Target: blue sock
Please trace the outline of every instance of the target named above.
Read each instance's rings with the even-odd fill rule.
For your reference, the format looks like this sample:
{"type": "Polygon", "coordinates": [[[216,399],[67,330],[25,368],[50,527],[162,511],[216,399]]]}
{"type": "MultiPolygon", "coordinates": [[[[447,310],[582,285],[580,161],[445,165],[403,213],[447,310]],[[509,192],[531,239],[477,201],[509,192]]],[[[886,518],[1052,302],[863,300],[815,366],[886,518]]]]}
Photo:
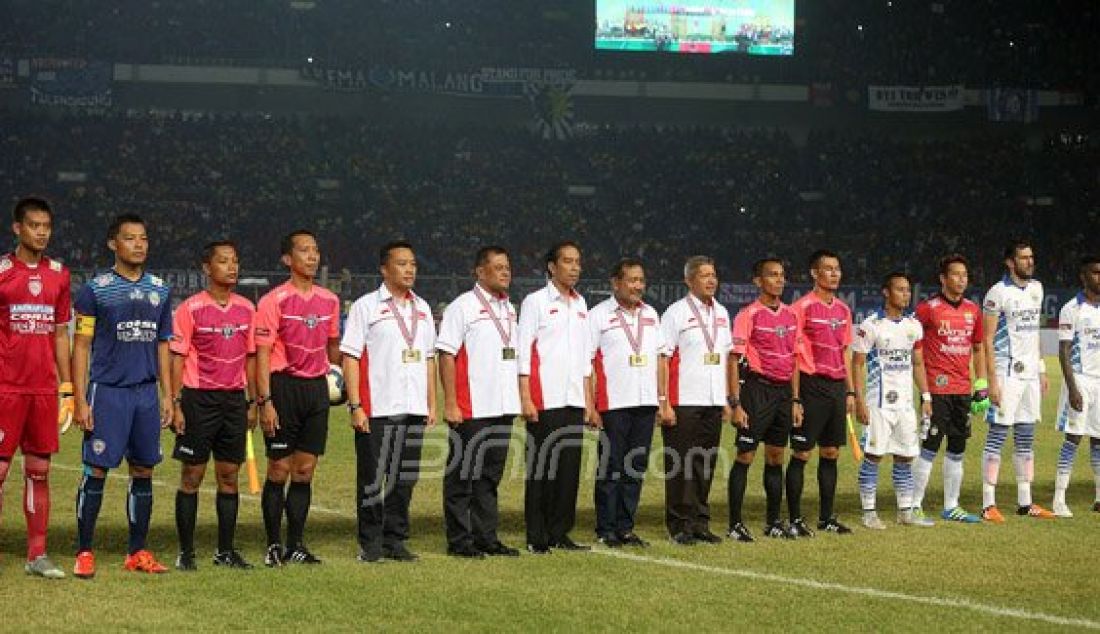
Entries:
{"type": "Polygon", "coordinates": [[[133,554],[138,551],[145,549],[152,511],[153,499],[152,482],[150,478],[131,478],[127,502],[127,514],[129,522],[129,553],[133,554]]]}
{"type": "Polygon", "coordinates": [[[77,551],[91,550],[95,528],[101,506],[105,482],[105,478],[98,478],[86,473],[82,478],[77,494],[76,505],[78,536],[77,551]]]}
{"type": "Polygon", "coordinates": [[[915,487],[914,478],[912,472],[911,463],[894,463],[892,466],[892,480],[898,502],[899,510],[904,511],[912,508],[912,500],[915,487]]]}
{"type": "Polygon", "coordinates": [[[1060,474],[1067,474],[1071,472],[1077,448],[1078,445],[1069,440],[1064,440],[1063,444],[1060,451],[1057,464],[1056,472],[1060,474]]]}
{"type": "Polygon", "coordinates": [[[865,512],[870,511],[874,511],[876,507],[876,500],[875,502],[879,465],[865,458],[861,463],[858,475],[858,482],[862,508],[865,512]]]}

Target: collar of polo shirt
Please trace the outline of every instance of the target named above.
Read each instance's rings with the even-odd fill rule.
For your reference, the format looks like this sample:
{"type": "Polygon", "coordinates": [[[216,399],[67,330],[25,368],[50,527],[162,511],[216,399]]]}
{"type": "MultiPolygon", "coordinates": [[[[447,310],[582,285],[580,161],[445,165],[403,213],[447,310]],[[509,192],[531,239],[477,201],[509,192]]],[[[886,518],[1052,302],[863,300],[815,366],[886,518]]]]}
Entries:
{"type": "MultiPolygon", "coordinates": [[[[378,290],[380,302],[385,302],[394,296],[392,294],[384,283],[382,283],[378,290]]],[[[408,294],[408,301],[413,302],[417,299],[417,297],[412,289],[409,289],[408,294]]]]}
{"type": "Polygon", "coordinates": [[[476,282],[474,287],[490,298],[495,299],[501,301],[507,300],[509,296],[507,293],[494,293],[486,288],[479,283],[481,282],[476,282]]]}
{"type": "MultiPolygon", "coordinates": [[[[562,295],[554,284],[552,280],[547,283],[549,291],[549,299],[552,301],[556,300],[562,297],[562,295]]],[[[579,295],[575,288],[571,288],[570,291],[570,299],[579,297],[579,295]]]]}

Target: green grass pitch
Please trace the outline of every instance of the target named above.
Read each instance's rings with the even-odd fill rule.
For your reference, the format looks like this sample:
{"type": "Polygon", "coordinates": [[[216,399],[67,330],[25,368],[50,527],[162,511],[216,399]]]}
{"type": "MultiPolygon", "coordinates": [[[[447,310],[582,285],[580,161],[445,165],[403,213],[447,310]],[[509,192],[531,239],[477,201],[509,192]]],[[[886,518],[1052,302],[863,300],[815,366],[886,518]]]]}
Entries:
{"type": "MultiPolygon", "coordinates": [[[[425,477],[414,492],[411,548],[423,556],[416,564],[360,564],[355,561],[354,453],[344,411],[332,409],[328,454],[320,462],[306,542],[326,562],[320,566],[237,572],[214,568],[209,560],[216,539],[211,472],[202,494],[197,539],[201,569],[193,574],[137,575],[121,570],[126,538],[123,477],[109,479],[97,533],[99,573],[94,580],[48,581],[26,577],[22,570],[24,543],[19,460],[13,464],[0,531],[0,584],[3,607],[1,631],[214,629],[257,630],[288,626],[332,630],[413,630],[692,631],[773,630],[947,631],[1100,628],[1100,513],[1092,513],[1093,479],[1085,446],[1079,450],[1068,500],[1077,517],[1046,522],[1009,515],[1006,526],[939,524],[928,530],[890,525],[887,531],[871,532],[858,527],[857,467],[846,449],[841,460],[837,510],[856,530],[852,536],[820,535],[813,539],[681,548],[669,544],[663,528],[663,486],[653,476],[644,489],[638,532],[653,543],[647,550],[605,551],[469,561],[445,557],[440,478],[425,477]]],[[[78,434],[69,433],[54,464],[50,553],[65,569],[71,569],[75,535],[74,498],[79,471],[78,434]]],[[[1060,439],[1053,422],[1059,384],[1056,363],[1051,362],[1052,388],[1044,402],[1044,419],[1037,435],[1035,501],[1049,506],[1060,439]]],[[[151,547],[165,563],[173,562],[177,546],[172,508],[179,465],[168,459],[157,471],[151,547]]],[[[514,451],[501,494],[503,540],[512,546],[523,547],[523,484],[514,451]]],[[[262,563],[263,533],[257,498],[243,496],[237,546],[256,564],[262,563]]],[[[967,453],[962,505],[974,511],[980,504],[979,460],[986,427],[977,422],[967,453]]],[[[750,472],[745,519],[759,535],[763,521],[762,455],[750,472]]],[[[575,540],[593,542],[592,465],[589,461],[581,491],[575,540]]],[[[715,532],[726,528],[726,474],[720,472],[711,495],[715,532]]],[[[1015,507],[1015,486],[1011,460],[1005,459],[998,493],[1003,510],[1015,507]]],[[[887,468],[881,470],[879,501],[884,519],[893,520],[893,495],[887,468]]],[[[926,510],[938,512],[942,497],[942,476],[938,460],[926,498],[926,510]]],[[[816,469],[808,466],[804,505],[808,516],[817,514],[816,469]]],[[[442,461],[446,445],[440,442],[425,450],[427,460],[442,461]]],[[[724,429],[723,446],[732,447],[733,430],[724,429]]],[[[172,438],[165,432],[166,454],[172,438]]]]}

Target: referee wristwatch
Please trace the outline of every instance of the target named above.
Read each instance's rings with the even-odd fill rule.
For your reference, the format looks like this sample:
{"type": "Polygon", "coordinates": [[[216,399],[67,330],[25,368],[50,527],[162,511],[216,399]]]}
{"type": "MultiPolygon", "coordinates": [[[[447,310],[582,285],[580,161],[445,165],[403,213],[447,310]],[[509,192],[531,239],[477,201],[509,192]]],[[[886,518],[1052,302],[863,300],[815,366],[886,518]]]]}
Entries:
{"type": "Polygon", "coordinates": [[[362,407],[361,403],[353,403],[349,402],[346,406],[349,414],[351,414],[358,410],[362,407]]]}

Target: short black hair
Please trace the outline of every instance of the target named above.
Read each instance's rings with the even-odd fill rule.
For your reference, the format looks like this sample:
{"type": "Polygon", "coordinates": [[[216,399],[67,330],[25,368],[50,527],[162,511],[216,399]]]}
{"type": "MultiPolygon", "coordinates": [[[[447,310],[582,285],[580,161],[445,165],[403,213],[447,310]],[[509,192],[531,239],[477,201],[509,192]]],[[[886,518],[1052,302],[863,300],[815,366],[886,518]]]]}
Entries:
{"type": "Polygon", "coordinates": [[[947,275],[952,264],[962,264],[969,272],[969,262],[964,256],[958,253],[951,253],[941,258],[938,264],[939,274],[945,276],[947,275]]]}
{"type": "Polygon", "coordinates": [[[644,268],[642,260],[636,257],[630,256],[626,256],[617,261],[613,267],[611,273],[611,278],[618,280],[622,280],[625,274],[626,268],[640,267],[644,268]]]}
{"type": "Polygon", "coordinates": [[[1018,251],[1027,248],[1033,248],[1031,242],[1024,238],[1016,238],[1011,240],[1007,243],[1003,253],[1004,259],[1013,259],[1018,251]]]}
{"type": "Polygon", "coordinates": [[[902,271],[893,271],[884,276],[880,287],[884,290],[889,290],[894,279],[903,279],[909,283],[912,288],[912,281],[909,275],[902,271]]]}
{"type": "Polygon", "coordinates": [[[383,245],[379,251],[379,262],[380,266],[385,266],[393,250],[404,248],[415,252],[411,243],[405,240],[394,240],[383,245]]]}
{"type": "Polygon", "coordinates": [[[561,255],[561,251],[567,248],[572,247],[581,253],[581,247],[577,242],[570,240],[563,240],[553,245],[546,254],[545,259],[546,266],[547,265],[557,262],[561,255]]]}
{"type": "Polygon", "coordinates": [[[280,254],[288,256],[292,254],[294,247],[294,240],[296,237],[305,236],[313,238],[316,243],[317,240],[316,235],[309,230],[302,228],[293,231],[283,237],[280,243],[280,254]]]}
{"type": "Polygon", "coordinates": [[[52,218],[53,212],[51,206],[44,198],[29,196],[17,200],[12,213],[13,221],[17,223],[22,223],[27,213],[31,211],[39,211],[47,213],[52,218]]]}
{"type": "Polygon", "coordinates": [[[112,221],[108,229],[108,240],[115,240],[118,236],[124,224],[139,224],[146,228],[146,223],[142,217],[133,213],[124,213],[116,216],[112,221]]]}
{"type": "Polygon", "coordinates": [[[510,260],[510,254],[504,247],[496,245],[489,245],[481,248],[478,251],[475,258],[475,268],[482,266],[488,263],[491,258],[496,255],[503,255],[510,260]]]}
{"type": "Polygon", "coordinates": [[[839,261],[840,259],[838,254],[832,250],[824,249],[820,249],[813,252],[809,259],[809,266],[812,270],[817,269],[821,260],[825,258],[833,258],[839,261]]]}
{"type": "Polygon", "coordinates": [[[227,239],[213,241],[204,245],[201,253],[202,263],[209,264],[212,260],[217,249],[223,247],[228,247],[233,249],[236,254],[239,254],[239,249],[237,245],[234,241],[227,239]]]}
{"type": "Polygon", "coordinates": [[[1100,254],[1094,254],[1088,254],[1080,258],[1079,263],[1079,271],[1082,273],[1086,272],[1088,268],[1095,264],[1100,264],[1100,254]]]}
{"type": "Polygon", "coordinates": [[[784,262],[780,259],[775,257],[766,257],[758,260],[753,264],[752,273],[753,278],[762,277],[764,268],[768,263],[775,263],[786,269],[784,262]]]}

